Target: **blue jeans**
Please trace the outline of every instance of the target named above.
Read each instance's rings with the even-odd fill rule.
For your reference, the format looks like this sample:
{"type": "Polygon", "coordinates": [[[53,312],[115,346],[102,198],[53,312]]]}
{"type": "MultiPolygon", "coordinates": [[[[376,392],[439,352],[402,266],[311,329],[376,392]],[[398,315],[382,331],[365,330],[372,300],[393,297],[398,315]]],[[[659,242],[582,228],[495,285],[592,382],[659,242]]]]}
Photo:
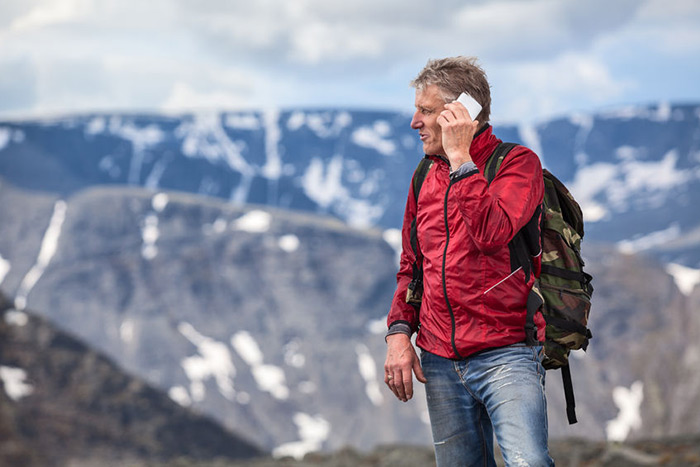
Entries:
{"type": "Polygon", "coordinates": [[[529,347],[524,344],[510,346],[484,351],[462,360],[451,360],[423,351],[421,357],[423,371],[427,379],[426,391],[437,465],[441,467],[464,466],[495,466],[494,453],[494,432],[507,466],[547,466],[554,465],[548,451],[548,429],[544,386],[545,372],[541,364],[542,346],[529,347]]]}

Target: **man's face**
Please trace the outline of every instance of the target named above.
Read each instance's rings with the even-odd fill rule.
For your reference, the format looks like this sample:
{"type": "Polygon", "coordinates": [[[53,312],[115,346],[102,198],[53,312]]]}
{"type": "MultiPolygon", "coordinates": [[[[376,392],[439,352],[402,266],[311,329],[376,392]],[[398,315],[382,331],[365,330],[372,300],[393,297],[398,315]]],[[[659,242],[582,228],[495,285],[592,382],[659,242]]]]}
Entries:
{"type": "Polygon", "coordinates": [[[432,155],[443,155],[445,154],[442,144],[442,130],[440,126],[436,121],[445,104],[438,87],[435,85],[428,85],[422,90],[416,90],[415,103],[416,110],[411,121],[411,128],[418,130],[420,138],[423,144],[423,150],[425,154],[432,155]]]}

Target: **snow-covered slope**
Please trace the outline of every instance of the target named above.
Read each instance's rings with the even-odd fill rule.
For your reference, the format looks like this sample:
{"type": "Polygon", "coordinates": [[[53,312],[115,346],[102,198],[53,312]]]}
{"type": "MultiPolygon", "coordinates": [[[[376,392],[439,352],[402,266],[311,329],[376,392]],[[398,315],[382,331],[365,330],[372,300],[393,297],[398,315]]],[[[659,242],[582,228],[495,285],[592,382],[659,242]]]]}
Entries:
{"type": "MultiPolygon", "coordinates": [[[[152,115],[87,115],[39,121],[0,123],[0,176],[20,187],[65,195],[86,187],[104,184],[123,184],[217,196],[239,204],[248,203],[333,215],[356,227],[399,228],[410,176],[422,154],[416,133],[409,128],[410,114],[337,110],[270,111],[187,115],[176,117],[152,115]]],[[[498,126],[495,130],[502,139],[526,144],[539,154],[545,166],[570,187],[586,212],[588,241],[616,243],[623,252],[649,251],[667,261],[698,269],[700,265],[700,227],[695,207],[700,201],[700,106],[663,104],[618,109],[595,115],[575,115],[530,126],[498,126]]]]}

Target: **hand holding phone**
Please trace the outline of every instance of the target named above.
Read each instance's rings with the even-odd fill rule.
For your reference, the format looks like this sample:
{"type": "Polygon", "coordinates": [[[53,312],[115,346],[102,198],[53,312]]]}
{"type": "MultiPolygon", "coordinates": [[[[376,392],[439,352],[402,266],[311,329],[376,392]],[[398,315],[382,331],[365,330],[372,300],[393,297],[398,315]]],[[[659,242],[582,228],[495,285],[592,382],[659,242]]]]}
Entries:
{"type": "Polygon", "coordinates": [[[466,93],[462,92],[456,101],[463,104],[467,110],[472,121],[478,116],[482,109],[482,107],[473,97],[466,93]]]}

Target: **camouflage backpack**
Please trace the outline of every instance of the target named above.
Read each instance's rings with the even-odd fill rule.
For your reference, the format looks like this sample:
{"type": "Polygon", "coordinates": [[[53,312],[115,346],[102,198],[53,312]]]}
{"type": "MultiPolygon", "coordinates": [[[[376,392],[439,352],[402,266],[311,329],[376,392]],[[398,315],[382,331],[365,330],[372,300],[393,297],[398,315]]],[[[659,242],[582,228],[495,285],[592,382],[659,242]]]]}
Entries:
{"type": "MultiPolygon", "coordinates": [[[[537,344],[536,329],[534,322],[535,313],[540,309],[546,322],[543,365],[545,369],[561,369],[569,424],[576,423],[575,402],[568,358],[571,350],[586,349],[592,336],[587,326],[593,289],[591,285],[592,277],[583,271],[584,262],[581,256],[581,241],[584,234],[582,213],[580,207],[566,187],[549,170],[544,169],[544,200],[531,219],[514,237],[509,244],[512,271],[522,267],[528,281],[533,267],[532,258],[541,252],[541,272],[528,298],[525,330],[529,346],[537,344]]],[[[490,157],[484,169],[484,176],[490,184],[507,154],[517,145],[513,143],[501,143],[490,157]]],[[[407,302],[419,306],[422,293],[422,265],[413,263],[414,278],[407,292],[407,302]]],[[[433,162],[426,156],[415,171],[413,183],[416,202],[420,188],[433,162]]],[[[415,226],[411,228],[411,245],[419,258],[415,226]]]]}

